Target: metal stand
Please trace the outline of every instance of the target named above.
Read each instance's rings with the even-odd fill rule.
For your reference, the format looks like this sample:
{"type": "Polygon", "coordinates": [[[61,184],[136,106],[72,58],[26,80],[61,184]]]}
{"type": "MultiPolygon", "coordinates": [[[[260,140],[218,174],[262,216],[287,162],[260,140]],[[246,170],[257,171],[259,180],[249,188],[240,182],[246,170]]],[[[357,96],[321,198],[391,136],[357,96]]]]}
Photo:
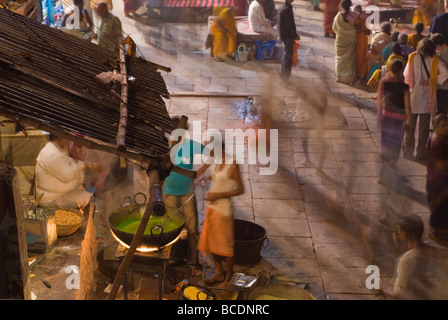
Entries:
{"type": "MultiPolygon", "coordinates": [[[[128,293],[129,289],[133,291],[133,273],[136,272],[146,272],[144,273],[154,272],[152,267],[158,267],[158,272],[156,272],[158,280],[158,294],[159,300],[162,300],[163,294],[168,292],[167,283],[167,272],[170,253],[171,249],[171,245],[158,251],[146,253],[141,253],[139,252],[135,253],[132,261],[128,267],[128,272],[124,273],[123,279],[124,299],[128,301],[128,293]],[[128,273],[130,278],[130,287],[128,280],[128,273]]],[[[124,259],[124,255],[120,259],[124,259]]]]}

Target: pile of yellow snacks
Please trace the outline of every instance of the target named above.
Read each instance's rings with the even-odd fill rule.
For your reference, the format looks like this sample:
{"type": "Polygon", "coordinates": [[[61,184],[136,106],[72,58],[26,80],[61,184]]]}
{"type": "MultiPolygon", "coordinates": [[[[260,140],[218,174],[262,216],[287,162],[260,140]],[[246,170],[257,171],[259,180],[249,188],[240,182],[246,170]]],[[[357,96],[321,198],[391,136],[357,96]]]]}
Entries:
{"type": "Polygon", "coordinates": [[[75,225],[81,223],[82,219],[78,214],[65,210],[63,210],[59,209],[55,211],[55,216],[56,224],[59,225],[75,225]]]}

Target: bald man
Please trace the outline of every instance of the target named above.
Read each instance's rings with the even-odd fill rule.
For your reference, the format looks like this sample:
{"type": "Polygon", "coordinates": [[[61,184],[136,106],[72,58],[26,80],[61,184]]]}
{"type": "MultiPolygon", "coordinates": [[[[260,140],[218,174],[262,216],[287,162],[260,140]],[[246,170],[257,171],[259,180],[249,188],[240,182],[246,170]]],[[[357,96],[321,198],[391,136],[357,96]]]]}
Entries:
{"type": "Polygon", "coordinates": [[[111,13],[109,12],[107,4],[104,2],[99,2],[96,10],[100,18],[100,24],[98,30],[98,45],[114,50],[118,47],[122,39],[122,25],[120,19],[111,13]]]}

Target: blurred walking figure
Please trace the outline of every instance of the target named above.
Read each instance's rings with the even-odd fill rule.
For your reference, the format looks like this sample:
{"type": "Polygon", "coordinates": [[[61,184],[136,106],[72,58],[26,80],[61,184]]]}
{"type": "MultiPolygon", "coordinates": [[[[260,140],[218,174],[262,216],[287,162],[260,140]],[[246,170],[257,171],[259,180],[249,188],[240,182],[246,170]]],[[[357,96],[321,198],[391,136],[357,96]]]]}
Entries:
{"type": "Polygon", "coordinates": [[[336,36],[335,32],[333,30],[333,22],[335,17],[339,11],[339,7],[341,2],[341,0],[323,0],[323,5],[324,19],[323,23],[324,31],[324,36],[326,37],[335,38],[336,36]]]}
{"type": "Polygon", "coordinates": [[[437,0],[416,0],[416,8],[414,11],[414,15],[412,21],[413,24],[417,23],[421,23],[425,26],[429,26],[431,23],[434,17],[436,16],[439,5],[437,4],[441,1],[437,0]]]}
{"type": "Polygon", "coordinates": [[[333,29],[336,34],[336,39],[335,43],[336,55],[335,59],[336,63],[336,81],[352,85],[357,80],[356,59],[357,31],[355,26],[356,14],[349,10],[352,4],[351,0],[343,0],[341,4],[343,11],[339,12],[334,19],[333,25],[333,29]]]}
{"type": "Polygon", "coordinates": [[[284,49],[282,59],[281,75],[283,79],[287,80],[290,78],[293,61],[294,46],[294,42],[300,39],[300,37],[297,33],[296,26],[294,18],[293,8],[291,4],[294,0],[286,0],[281,6],[279,10],[279,35],[284,44],[284,49]]]}
{"type": "Polygon", "coordinates": [[[222,10],[218,17],[213,21],[211,26],[210,31],[213,36],[213,55],[216,60],[221,61],[227,57],[234,58],[236,49],[236,42],[237,30],[233,7],[229,7],[222,10]]]}
{"type": "Polygon", "coordinates": [[[131,18],[139,17],[139,16],[136,12],[142,5],[143,4],[141,0],[123,0],[124,6],[124,13],[126,17],[131,18]]]}
{"type": "Polygon", "coordinates": [[[404,134],[404,127],[406,120],[411,118],[410,98],[408,85],[404,83],[404,75],[403,77],[404,63],[399,59],[391,60],[390,72],[380,81],[377,98],[378,118],[381,124],[381,148],[382,168],[379,183],[389,185],[392,183],[401,183],[397,176],[396,164],[399,158],[404,134]]]}
{"type": "Polygon", "coordinates": [[[244,193],[244,188],[241,179],[239,168],[234,159],[227,159],[228,155],[225,154],[225,149],[223,144],[222,149],[222,160],[215,164],[211,174],[211,185],[206,196],[205,211],[205,215],[199,241],[198,250],[203,252],[212,254],[215,270],[213,276],[204,281],[207,283],[224,282],[218,286],[224,288],[233,275],[234,253],[234,212],[231,197],[240,195],[244,193]],[[225,273],[222,264],[223,259],[226,263],[226,271],[225,273]]]}
{"type": "Polygon", "coordinates": [[[434,119],[434,133],[428,141],[427,150],[427,183],[426,187],[427,191],[428,201],[431,211],[429,223],[430,227],[430,232],[429,237],[436,241],[444,241],[446,245],[448,242],[448,118],[446,114],[439,114],[434,119]]]}
{"type": "Polygon", "coordinates": [[[431,289],[431,284],[429,280],[430,272],[431,255],[430,248],[422,242],[422,237],[424,230],[424,225],[422,219],[417,215],[412,215],[400,219],[397,230],[393,235],[393,239],[396,245],[404,252],[397,260],[393,288],[381,288],[382,291],[388,298],[402,300],[420,300],[431,299],[430,293],[431,289]]]}

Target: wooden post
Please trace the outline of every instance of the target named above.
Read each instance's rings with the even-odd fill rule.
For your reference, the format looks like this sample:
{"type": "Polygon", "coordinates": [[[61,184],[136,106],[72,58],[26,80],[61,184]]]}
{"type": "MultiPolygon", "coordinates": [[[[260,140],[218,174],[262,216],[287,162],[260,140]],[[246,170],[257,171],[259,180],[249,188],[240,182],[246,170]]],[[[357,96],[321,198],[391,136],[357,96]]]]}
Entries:
{"type": "Polygon", "coordinates": [[[121,94],[120,111],[120,115],[118,127],[117,142],[117,149],[123,153],[126,149],[125,143],[126,137],[126,130],[128,113],[127,109],[128,97],[128,87],[127,74],[126,61],[125,44],[121,43],[120,46],[120,72],[122,77],[121,82],[121,94]]]}
{"type": "Polygon", "coordinates": [[[11,166],[0,163],[0,265],[0,299],[31,299],[31,291],[29,277],[27,247],[23,208],[18,176],[16,170],[11,166]]]}

